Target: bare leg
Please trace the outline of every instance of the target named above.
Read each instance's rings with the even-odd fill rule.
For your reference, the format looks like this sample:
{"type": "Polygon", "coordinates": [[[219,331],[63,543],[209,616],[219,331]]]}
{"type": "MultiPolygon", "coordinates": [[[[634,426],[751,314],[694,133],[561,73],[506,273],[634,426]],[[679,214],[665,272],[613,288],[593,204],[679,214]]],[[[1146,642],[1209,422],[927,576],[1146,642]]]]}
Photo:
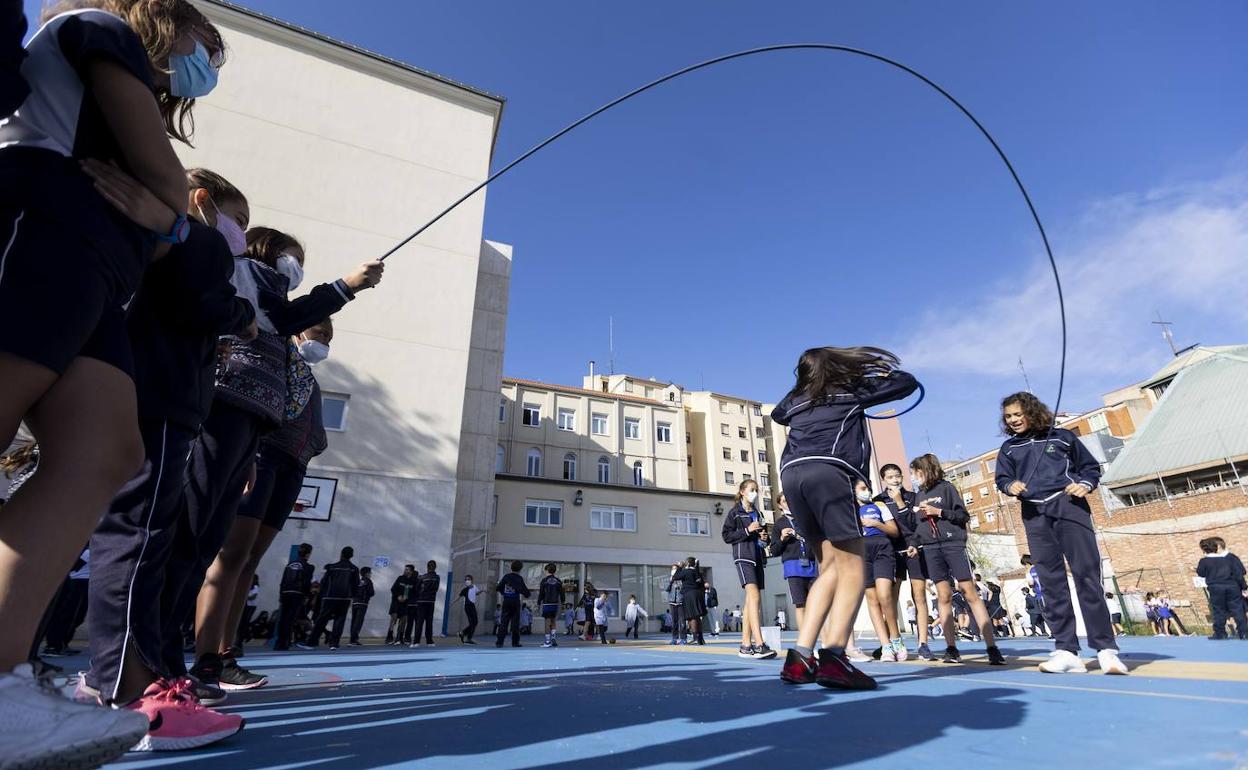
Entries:
{"type": "Polygon", "coordinates": [[[952,588],[947,581],[943,580],[935,583],[937,591],[939,615],[939,619],[943,628],[944,640],[947,647],[957,647],[957,637],[956,621],[954,617],[952,606],[952,588]]]}
{"type": "Polygon", "coordinates": [[[896,598],[894,592],[894,581],[886,579],[876,579],[875,583],[876,595],[881,603],[880,610],[889,635],[883,642],[887,642],[900,637],[896,607],[896,598]]]}
{"type": "Polygon", "coordinates": [[[891,640],[880,601],[877,587],[869,585],[865,588],[865,599],[873,627],[882,646],[887,645],[891,640]]]}
{"type": "Polygon", "coordinates": [[[981,635],[987,646],[992,647],[995,643],[992,621],[985,604],[975,589],[974,583],[970,581],[962,581],[959,585],[965,596],[981,635]]]}
{"type": "Polygon", "coordinates": [[[237,580],[235,593],[225,627],[226,635],[223,639],[222,652],[232,645],[233,641],[232,635],[239,626],[244,611],[252,580],[260,562],[280,530],[261,525],[257,533],[248,558],[237,580]]]}
{"type": "Polygon", "coordinates": [[[761,633],[760,608],[760,593],[757,585],[748,583],[745,587],[745,604],[743,608],[742,641],[742,646],[760,646],[763,642],[761,633]]]}
{"type": "Polygon", "coordinates": [[[0,512],[0,624],[6,631],[0,638],[0,670],[7,671],[27,659],[31,640],[47,605],[112,497],[142,466],[144,450],[139,432],[133,382],[123,372],[96,359],[78,357],[58,380],[52,371],[9,355],[0,355],[0,427],[7,446],[24,417],[40,445],[40,464],[38,470],[0,512]]]}
{"type": "Polygon", "coordinates": [[[913,601],[916,609],[917,634],[918,644],[929,644],[929,634],[930,618],[928,610],[928,603],[926,591],[925,580],[910,580],[913,601]]]}
{"type": "Polygon", "coordinates": [[[863,545],[861,537],[846,541],[821,542],[820,574],[812,585],[806,604],[807,615],[814,621],[799,632],[798,646],[812,648],[826,618],[828,625],[824,646],[843,649],[847,646],[852,629],[853,619],[863,595],[863,545]]]}
{"type": "Polygon", "coordinates": [[[226,627],[240,575],[249,557],[261,521],[257,519],[236,516],[224,544],[206,573],[204,581],[197,598],[196,619],[196,655],[215,654],[228,647],[226,627]]]}

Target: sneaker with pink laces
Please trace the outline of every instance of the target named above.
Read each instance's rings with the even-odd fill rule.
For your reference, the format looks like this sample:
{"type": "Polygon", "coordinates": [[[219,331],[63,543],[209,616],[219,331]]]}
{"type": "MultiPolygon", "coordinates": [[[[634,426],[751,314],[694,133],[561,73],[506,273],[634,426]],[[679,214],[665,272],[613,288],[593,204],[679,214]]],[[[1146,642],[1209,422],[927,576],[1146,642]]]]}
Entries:
{"type": "Polygon", "coordinates": [[[245,721],[240,716],[223,714],[200,705],[184,679],[171,683],[162,679],[150,684],[140,699],[125,708],[141,714],[148,719],[149,727],[147,734],[133,747],[131,751],[171,751],[191,749],[211,744],[234,735],[242,730],[245,721]]]}

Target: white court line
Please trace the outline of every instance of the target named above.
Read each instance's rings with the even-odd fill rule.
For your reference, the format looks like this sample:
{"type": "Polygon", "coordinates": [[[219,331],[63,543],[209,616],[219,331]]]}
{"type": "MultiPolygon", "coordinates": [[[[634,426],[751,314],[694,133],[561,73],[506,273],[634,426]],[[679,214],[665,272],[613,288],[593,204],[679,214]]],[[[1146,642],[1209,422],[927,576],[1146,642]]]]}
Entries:
{"type": "Polygon", "coordinates": [[[1150,691],[1121,690],[1102,688],[1043,684],[1005,680],[998,680],[975,677],[972,681],[976,683],[987,683],[1011,686],[1099,693],[1118,695],[1126,695],[1200,701],[1207,702],[1227,703],[1239,705],[1248,705],[1248,699],[1244,699],[1214,696],[1191,695],[1150,691]]]}

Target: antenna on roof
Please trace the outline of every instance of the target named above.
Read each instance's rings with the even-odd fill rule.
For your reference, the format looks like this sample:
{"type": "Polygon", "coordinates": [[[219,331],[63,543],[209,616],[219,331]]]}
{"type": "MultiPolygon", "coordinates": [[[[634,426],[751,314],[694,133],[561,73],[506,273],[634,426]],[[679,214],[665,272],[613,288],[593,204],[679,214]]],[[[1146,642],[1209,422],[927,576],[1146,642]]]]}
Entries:
{"type": "Polygon", "coordinates": [[[613,316],[609,316],[609,372],[611,375],[615,375],[614,366],[614,355],[613,332],[613,316]]]}
{"type": "Polygon", "coordinates": [[[1024,365],[1021,355],[1018,360],[1019,367],[1023,377],[1027,393],[1033,393],[1024,365]]]}
{"type": "Polygon", "coordinates": [[[1150,323],[1161,326],[1162,330],[1162,335],[1169,345],[1173,355],[1177,357],[1180,352],[1175,345],[1173,335],[1170,328],[1173,325],[1172,322],[1164,321],[1159,311],[1155,311],[1157,316],[1157,320],[1150,323]]]}

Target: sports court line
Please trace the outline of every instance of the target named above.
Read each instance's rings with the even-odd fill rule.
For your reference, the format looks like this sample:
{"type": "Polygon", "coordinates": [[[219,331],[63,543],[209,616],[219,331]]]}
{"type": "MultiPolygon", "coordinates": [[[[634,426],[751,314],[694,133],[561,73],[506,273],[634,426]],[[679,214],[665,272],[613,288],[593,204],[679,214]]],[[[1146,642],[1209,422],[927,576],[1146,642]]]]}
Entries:
{"type": "MultiPolygon", "coordinates": [[[[1173,660],[1133,661],[1128,656],[1126,660],[1133,676],[1155,678],[1226,682],[1248,682],[1248,664],[1173,660]]],[[[736,650],[711,647],[658,645],[644,648],[634,647],[633,649],[645,649],[653,651],[693,654],[736,655],[736,650]]],[[[927,668],[939,668],[945,665],[938,662],[910,659],[899,664],[927,668]]],[[[1047,657],[1026,656],[1009,658],[1010,662],[1042,663],[1047,657]]],[[[976,664],[987,661],[984,655],[963,655],[964,661],[976,664]]],[[[1007,670],[1030,671],[1030,667],[1013,665],[1007,670]]],[[[1103,675],[1098,670],[1088,672],[1103,675]]]]}

